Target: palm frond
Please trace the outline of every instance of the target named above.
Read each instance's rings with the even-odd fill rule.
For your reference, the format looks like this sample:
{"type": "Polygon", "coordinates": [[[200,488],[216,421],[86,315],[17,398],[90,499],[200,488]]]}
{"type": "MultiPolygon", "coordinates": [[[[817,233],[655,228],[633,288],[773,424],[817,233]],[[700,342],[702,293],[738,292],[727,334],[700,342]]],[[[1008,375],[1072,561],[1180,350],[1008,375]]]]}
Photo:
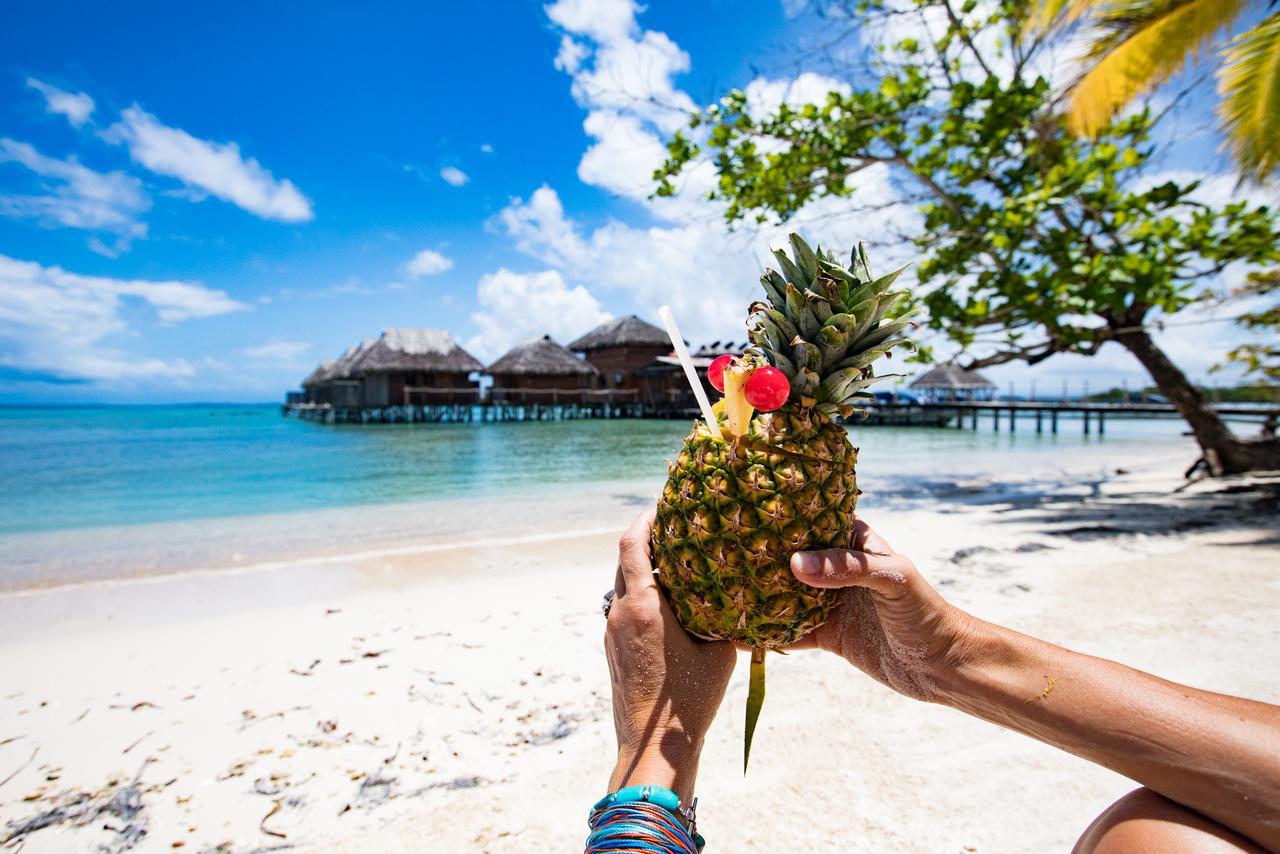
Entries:
{"type": "Polygon", "coordinates": [[[1030,32],[1046,32],[1069,25],[1089,13],[1096,7],[1103,5],[1108,0],[1033,0],[1029,14],[1024,24],[1024,30],[1030,32]]]}
{"type": "Polygon", "coordinates": [[[1089,68],[1075,85],[1069,105],[1068,121],[1077,133],[1094,134],[1107,124],[1118,110],[1136,96],[1145,93],[1164,82],[1202,52],[1216,35],[1238,17],[1252,0],[1112,0],[1096,13],[1094,20],[1101,33],[1089,51],[1089,68]]]}
{"type": "Polygon", "coordinates": [[[1274,12],[1256,26],[1237,37],[1223,52],[1225,63],[1219,78],[1220,112],[1227,135],[1227,143],[1244,177],[1260,182],[1280,166],[1280,12],[1274,12]]]}

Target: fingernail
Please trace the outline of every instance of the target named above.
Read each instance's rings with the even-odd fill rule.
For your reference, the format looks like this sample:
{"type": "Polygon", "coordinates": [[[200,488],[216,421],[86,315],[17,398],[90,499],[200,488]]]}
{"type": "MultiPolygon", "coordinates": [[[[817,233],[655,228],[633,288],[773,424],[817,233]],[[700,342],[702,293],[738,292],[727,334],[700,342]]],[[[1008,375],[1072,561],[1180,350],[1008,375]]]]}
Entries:
{"type": "Polygon", "coordinates": [[[817,555],[810,553],[801,552],[793,555],[791,562],[791,566],[794,574],[801,575],[815,576],[819,574],[821,570],[821,561],[817,555]]]}

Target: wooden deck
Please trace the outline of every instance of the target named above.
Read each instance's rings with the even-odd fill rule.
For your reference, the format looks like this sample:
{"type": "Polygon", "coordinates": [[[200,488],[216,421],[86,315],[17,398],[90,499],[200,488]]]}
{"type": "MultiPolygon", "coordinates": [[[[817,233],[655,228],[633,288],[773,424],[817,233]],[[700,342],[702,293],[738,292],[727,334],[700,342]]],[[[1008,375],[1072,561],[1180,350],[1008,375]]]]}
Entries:
{"type": "MultiPolygon", "coordinates": [[[[879,405],[868,407],[867,425],[948,427],[976,430],[981,422],[988,423],[993,431],[1031,429],[1038,433],[1059,433],[1061,421],[1079,422],[1084,434],[1105,435],[1107,420],[1119,418],[1182,418],[1172,404],[1139,403],[1123,404],[1024,401],[1012,402],[988,402],[950,402],[916,405],[879,405]]],[[[1212,407],[1225,421],[1258,425],[1260,429],[1267,423],[1275,424],[1280,418],[1280,407],[1263,407],[1232,405],[1212,407]]]]}
{"type": "Polygon", "coordinates": [[[405,389],[404,404],[381,406],[347,406],[330,404],[286,403],[283,407],[284,415],[329,424],[446,423],[500,421],[554,421],[590,418],[659,417],[641,402],[637,390],[548,389],[490,388],[483,398],[475,388],[441,389],[411,387],[405,389]]]}
{"type": "MultiPolygon", "coordinates": [[[[684,399],[651,403],[640,401],[637,390],[543,389],[490,389],[483,398],[476,389],[412,389],[407,389],[405,404],[379,407],[289,402],[282,407],[285,415],[328,424],[453,423],[512,421],[554,421],[590,418],[698,418],[699,412],[684,399]]],[[[951,402],[914,405],[870,405],[865,421],[850,420],[870,426],[908,426],[975,430],[987,424],[994,431],[1031,430],[1056,434],[1068,424],[1078,424],[1085,435],[1105,435],[1107,421],[1117,419],[1182,418],[1172,405],[1147,403],[1121,404],[1022,401],[1016,402],[951,402]]],[[[1280,406],[1221,405],[1214,408],[1226,421],[1263,426],[1280,422],[1280,406]]]]}

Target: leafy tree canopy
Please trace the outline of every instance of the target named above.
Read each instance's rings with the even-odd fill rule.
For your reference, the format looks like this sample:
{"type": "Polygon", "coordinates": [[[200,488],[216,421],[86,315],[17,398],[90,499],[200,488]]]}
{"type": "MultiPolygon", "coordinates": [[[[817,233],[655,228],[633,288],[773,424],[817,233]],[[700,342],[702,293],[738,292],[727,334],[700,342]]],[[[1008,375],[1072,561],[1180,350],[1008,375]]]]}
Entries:
{"type": "Polygon", "coordinates": [[[920,21],[919,34],[882,47],[854,89],[829,93],[821,103],[779,106],[771,115],[752,115],[746,94],[736,90],[694,117],[690,132],[677,134],[669,143],[669,160],[655,175],[658,196],[676,193],[675,178],[693,161],[709,156],[719,177],[710,197],[723,201],[728,221],[787,219],[812,201],[826,197],[857,198],[860,171],[887,168],[918,202],[923,225],[912,238],[922,256],[916,268],[929,325],[969,348],[980,337],[986,347],[979,366],[1019,359],[1034,363],[1060,352],[1094,354],[1103,343],[1139,333],[1156,314],[1170,314],[1207,295],[1209,279],[1234,262],[1258,264],[1280,261],[1280,239],[1275,212],[1243,201],[1212,205],[1196,199],[1197,183],[1152,182],[1153,128],[1161,117],[1145,110],[1115,122],[1093,139],[1072,136],[1041,68],[1048,37],[1028,35],[1026,0],[990,2],[939,0],[869,0],[825,10],[845,14],[848,25],[864,27],[913,16],[920,21]]]}

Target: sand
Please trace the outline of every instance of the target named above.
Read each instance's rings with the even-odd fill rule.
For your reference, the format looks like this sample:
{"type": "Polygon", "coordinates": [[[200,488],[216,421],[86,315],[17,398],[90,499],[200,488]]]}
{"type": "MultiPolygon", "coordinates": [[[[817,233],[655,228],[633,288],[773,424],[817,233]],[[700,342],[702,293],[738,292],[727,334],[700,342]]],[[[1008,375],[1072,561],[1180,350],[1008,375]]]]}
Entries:
{"type": "MultiPolygon", "coordinates": [[[[78,583],[0,593],[0,836],[28,827],[10,846],[25,853],[116,851],[568,851],[582,845],[588,806],[603,793],[614,751],[598,599],[612,581],[617,534],[648,498],[642,489],[610,486],[528,510],[493,501],[466,508],[466,542],[427,510],[403,511],[393,530],[411,531],[415,511],[426,532],[353,536],[317,549],[312,533],[337,519],[253,519],[243,524],[262,542],[273,525],[293,532],[295,553],[239,562],[185,546],[181,532],[128,533],[130,547],[106,546],[111,563],[142,555],[133,573],[81,572],[78,583]],[[163,555],[176,549],[192,557],[168,574],[163,555]]],[[[1280,703],[1280,555],[1275,482],[1206,483],[1174,495],[1179,459],[1126,464],[1128,474],[1077,478],[1048,498],[979,487],[922,505],[881,507],[865,517],[954,601],[985,619],[1202,687],[1280,703]]],[[[956,712],[902,698],[826,654],[811,652],[770,659],[769,690],[746,779],[740,765],[747,668],[743,658],[708,741],[699,782],[701,828],[716,851],[1064,851],[1092,816],[1134,784],[1108,771],[956,712]]],[[[192,526],[187,539],[218,540],[192,526]]]]}

